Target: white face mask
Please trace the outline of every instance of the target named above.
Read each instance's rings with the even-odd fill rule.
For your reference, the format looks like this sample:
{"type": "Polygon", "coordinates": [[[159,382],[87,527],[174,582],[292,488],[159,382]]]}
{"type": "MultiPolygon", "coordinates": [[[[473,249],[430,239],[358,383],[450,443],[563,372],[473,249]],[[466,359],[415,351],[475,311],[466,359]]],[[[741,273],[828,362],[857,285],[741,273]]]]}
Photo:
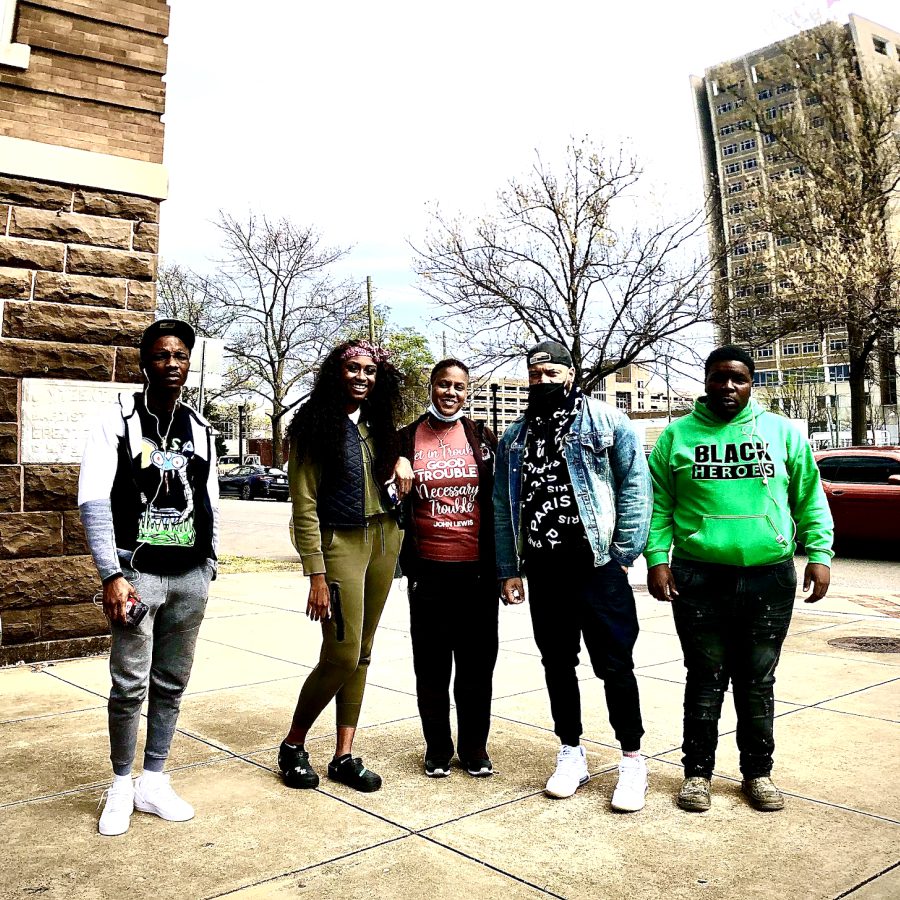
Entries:
{"type": "Polygon", "coordinates": [[[433,402],[431,402],[427,408],[427,412],[439,421],[446,423],[451,423],[457,421],[464,416],[464,412],[462,408],[449,417],[438,411],[433,402]]]}

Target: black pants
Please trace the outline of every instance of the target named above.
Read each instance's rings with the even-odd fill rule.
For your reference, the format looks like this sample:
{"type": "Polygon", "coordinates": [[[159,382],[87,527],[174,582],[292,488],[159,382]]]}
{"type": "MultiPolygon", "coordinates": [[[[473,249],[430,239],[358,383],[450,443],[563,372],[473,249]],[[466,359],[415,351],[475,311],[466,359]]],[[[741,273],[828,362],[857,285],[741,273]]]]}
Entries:
{"type": "Polygon", "coordinates": [[[791,618],[796,590],[796,575],[792,559],[772,566],[739,567],[674,560],[671,569],[679,595],[673,600],[673,612],[687,671],[684,708],[683,762],[686,776],[712,777],[718,736],[718,723],[725,690],[731,680],[737,717],[736,739],[740,755],[740,770],[746,780],[770,775],[773,763],[774,675],[791,618]]]}
{"type": "Polygon", "coordinates": [[[556,733],[563,744],[578,746],[582,732],[580,693],[576,672],[582,634],[596,677],[603,679],[610,723],[624,752],[638,751],[643,732],[637,683],[634,675],[632,653],[639,631],[634,595],[622,567],[613,562],[601,567],[594,567],[591,560],[563,564],[529,564],[527,573],[529,601],[535,640],[541,654],[556,733]]]}
{"type": "Polygon", "coordinates": [[[479,758],[485,754],[489,731],[493,672],[498,652],[498,591],[495,579],[481,577],[479,563],[453,563],[422,560],[409,586],[411,633],[418,704],[428,757],[437,760],[450,759],[454,752],[449,713],[449,689],[452,667],[455,662],[453,690],[457,713],[457,751],[462,762],[479,758]]]}

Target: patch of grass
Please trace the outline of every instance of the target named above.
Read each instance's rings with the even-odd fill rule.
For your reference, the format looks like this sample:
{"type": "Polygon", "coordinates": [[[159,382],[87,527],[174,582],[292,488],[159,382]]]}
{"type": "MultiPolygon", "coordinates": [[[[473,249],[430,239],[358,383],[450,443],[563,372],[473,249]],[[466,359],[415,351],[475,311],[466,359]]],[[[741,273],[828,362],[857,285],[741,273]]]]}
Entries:
{"type": "Polygon", "coordinates": [[[296,562],[290,561],[238,556],[225,554],[219,556],[219,573],[224,574],[234,574],[260,572],[295,572],[302,575],[302,568],[299,558],[296,562]]]}

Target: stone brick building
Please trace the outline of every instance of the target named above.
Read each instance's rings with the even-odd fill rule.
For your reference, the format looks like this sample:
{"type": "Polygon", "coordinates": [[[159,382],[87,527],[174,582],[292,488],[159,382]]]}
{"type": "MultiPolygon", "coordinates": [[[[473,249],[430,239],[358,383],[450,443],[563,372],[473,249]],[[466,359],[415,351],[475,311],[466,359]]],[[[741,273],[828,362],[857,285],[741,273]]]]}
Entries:
{"type": "Polygon", "coordinates": [[[100,402],[112,400],[116,389],[140,379],[136,341],[154,314],[160,202],[166,196],[167,180],[162,163],[168,4],[163,0],[0,0],[0,411],[0,664],[70,656],[105,649],[107,622],[91,600],[99,586],[79,521],[76,502],[78,461],[86,423],[100,402]]]}

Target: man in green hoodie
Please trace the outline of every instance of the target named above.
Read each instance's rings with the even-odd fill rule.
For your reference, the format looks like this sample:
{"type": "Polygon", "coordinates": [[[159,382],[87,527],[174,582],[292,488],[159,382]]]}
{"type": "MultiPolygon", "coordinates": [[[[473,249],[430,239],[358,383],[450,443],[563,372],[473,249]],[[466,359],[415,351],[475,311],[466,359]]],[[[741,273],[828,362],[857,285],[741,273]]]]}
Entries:
{"type": "Polygon", "coordinates": [[[791,618],[797,585],[793,559],[798,540],[805,546],[809,561],[804,574],[804,590],[813,589],[805,602],[821,600],[829,587],[833,524],[810,445],[786,418],[765,411],[751,396],[755,363],[743,349],[729,345],[714,350],[705,362],[705,396],[698,399],[691,414],[672,422],[661,435],[649,460],[654,489],[654,505],[647,548],[648,590],[657,600],[671,602],[687,670],[684,707],[683,761],[685,778],[678,795],[678,806],[691,812],[708,810],[721,704],[730,679],[733,691],[743,791],[756,810],[771,811],[783,808],[783,797],[772,781],[774,674],[791,618]]]}

